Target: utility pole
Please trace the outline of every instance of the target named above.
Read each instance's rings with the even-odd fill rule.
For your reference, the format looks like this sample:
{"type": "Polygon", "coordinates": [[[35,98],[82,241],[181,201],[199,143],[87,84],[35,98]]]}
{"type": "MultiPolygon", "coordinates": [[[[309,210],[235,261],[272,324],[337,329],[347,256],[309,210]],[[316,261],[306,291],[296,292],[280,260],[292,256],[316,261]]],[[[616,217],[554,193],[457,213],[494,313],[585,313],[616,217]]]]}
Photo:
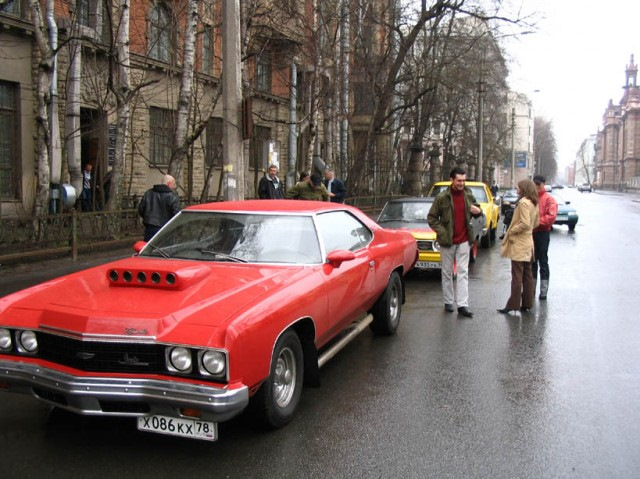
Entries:
{"type": "Polygon", "coordinates": [[[478,83],[478,159],[477,163],[478,167],[478,181],[483,181],[483,131],[484,115],[483,111],[484,105],[484,83],[482,79],[482,69],[478,83]]]}
{"type": "Polygon", "coordinates": [[[222,10],[223,20],[222,24],[223,34],[222,42],[223,46],[223,72],[222,76],[223,86],[223,183],[225,200],[244,200],[244,169],[242,135],[242,97],[240,60],[240,11],[239,0],[224,0],[222,10]]]}

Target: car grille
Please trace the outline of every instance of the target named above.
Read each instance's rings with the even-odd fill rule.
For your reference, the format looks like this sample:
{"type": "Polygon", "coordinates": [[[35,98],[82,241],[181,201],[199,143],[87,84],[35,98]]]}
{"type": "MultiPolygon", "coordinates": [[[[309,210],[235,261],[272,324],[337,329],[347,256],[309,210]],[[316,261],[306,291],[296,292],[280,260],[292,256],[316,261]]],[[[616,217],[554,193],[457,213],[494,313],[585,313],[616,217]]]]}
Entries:
{"type": "Polygon", "coordinates": [[[434,251],[433,245],[434,241],[432,240],[418,240],[417,243],[419,252],[420,251],[434,251]]]}
{"type": "Polygon", "coordinates": [[[82,341],[66,337],[43,333],[37,333],[38,345],[38,357],[59,364],[85,371],[98,372],[129,372],[153,374],[166,374],[164,355],[165,346],[156,344],[146,344],[82,341]]]}

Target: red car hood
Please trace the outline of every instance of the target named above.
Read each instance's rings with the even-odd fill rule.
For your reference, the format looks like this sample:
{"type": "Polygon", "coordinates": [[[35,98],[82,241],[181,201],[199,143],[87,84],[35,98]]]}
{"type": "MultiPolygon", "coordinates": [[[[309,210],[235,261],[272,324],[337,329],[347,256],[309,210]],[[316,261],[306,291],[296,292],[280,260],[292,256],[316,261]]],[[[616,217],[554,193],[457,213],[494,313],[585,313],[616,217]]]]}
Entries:
{"type": "Polygon", "coordinates": [[[209,328],[220,326],[249,304],[257,301],[268,292],[273,295],[274,289],[296,281],[304,267],[298,266],[253,265],[222,262],[200,263],[176,260],[161,260],[133,257],[56,279],[0,299],[0,324],[36,328],[56,329],[88,335],[133,335],[154,336],[159,339],[169,333],[181,322],[209,328]],[[127,283],[123,277],[127,271],[132,275],[127,283]],[[145,283],[140,283],[140,273],[144,273],[145,283]],[[167,283],[167,277],[173,278],[173,284],[167,283]],[[207,314],[199,314],[206,309],[207,314]]]}

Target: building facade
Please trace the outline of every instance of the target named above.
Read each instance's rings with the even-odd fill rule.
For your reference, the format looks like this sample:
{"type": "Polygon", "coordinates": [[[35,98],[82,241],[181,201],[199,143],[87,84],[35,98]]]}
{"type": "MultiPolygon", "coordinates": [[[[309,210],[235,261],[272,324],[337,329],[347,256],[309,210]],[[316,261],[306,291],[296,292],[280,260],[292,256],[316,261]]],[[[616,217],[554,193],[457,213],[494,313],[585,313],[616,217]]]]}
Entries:
{"type": "Polygon", "coordinates": [[[619,104],[615,104],[610,100],[603,116],[603,123],[602,128],[597,134],[595,149],[595,179],[594,183],[598,188],[619,190],[629,187],[640,187],[637,180],[640,176],[640,88],[637,83],[638,67],[634,61],[633,54],[625,72],[626,78],[623,95],[619,104]]]}

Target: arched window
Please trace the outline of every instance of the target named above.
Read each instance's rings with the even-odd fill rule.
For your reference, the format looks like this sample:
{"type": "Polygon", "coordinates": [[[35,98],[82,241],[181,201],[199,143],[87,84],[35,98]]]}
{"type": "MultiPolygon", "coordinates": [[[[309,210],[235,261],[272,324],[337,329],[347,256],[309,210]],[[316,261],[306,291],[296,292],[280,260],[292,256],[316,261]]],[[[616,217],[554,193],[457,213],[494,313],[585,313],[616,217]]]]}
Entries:
{"type": "Polygon", "coordinates": [[[166,4],[162,2],[158,2],[152,9],[151,13],[149,33],[148,37],[149,43],[149,54],[151,58],[165,62],[169,62],[171,58],[171,35],[170,12],[166,4]]]}

